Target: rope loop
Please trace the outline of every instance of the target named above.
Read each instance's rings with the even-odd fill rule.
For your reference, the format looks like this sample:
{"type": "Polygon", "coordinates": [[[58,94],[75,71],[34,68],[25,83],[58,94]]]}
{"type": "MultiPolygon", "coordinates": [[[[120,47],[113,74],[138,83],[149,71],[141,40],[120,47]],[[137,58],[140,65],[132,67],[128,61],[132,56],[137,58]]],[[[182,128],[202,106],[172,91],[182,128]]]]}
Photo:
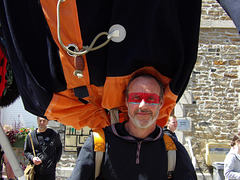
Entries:
{"type": "Polygon", "coordinates": [[[63,49],[71,56],[80,56],[84,55],[89,52],[97,50],[101,48],[109,43],[112,37],[111,34],[110,34],[106,32],[102,32],[100,33],[95,37],[90,45],[91,46],[84,46],[80,51],[78,48],[75,44],[71,44],[71,47],[74,46],[74,51],[73,51],[69,48],[69,44],[67,47],[63,44],[61,37],[60,28],[60,4],[67,0],[58,0],[57,7],[57,32],[58,40],[63,49]],[[97,40],[102,36],[105,36],[103,35],[107,36],[107,40],[103,43],[97,46],[98,47],[93,47],[97,40]]]}
{"type": "Polygon", "coordinates": [[[73,73],[73,75],[78,77],[79,78],[83,78],[84,76],[83,75],[83,71],[77,69],[77,71],[76,69],[73,73]]]}

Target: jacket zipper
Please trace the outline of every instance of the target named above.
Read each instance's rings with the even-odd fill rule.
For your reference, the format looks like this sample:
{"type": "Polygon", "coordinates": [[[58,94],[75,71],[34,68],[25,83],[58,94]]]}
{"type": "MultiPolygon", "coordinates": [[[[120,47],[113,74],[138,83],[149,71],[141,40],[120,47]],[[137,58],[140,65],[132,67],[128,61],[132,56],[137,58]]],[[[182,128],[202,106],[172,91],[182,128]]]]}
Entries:
{"type": "Polygon", "coordinates": [[[138,141],[137,144],[136,158],[136,164],[139,164],[140,162],[140,154],[142,141],[138,141]]]}

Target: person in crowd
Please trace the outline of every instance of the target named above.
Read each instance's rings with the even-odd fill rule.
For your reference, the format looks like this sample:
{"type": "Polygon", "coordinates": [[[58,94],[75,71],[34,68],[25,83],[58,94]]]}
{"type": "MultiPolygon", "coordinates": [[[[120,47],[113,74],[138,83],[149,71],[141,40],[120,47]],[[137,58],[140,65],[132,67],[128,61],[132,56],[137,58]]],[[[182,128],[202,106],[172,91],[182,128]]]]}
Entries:
{"type": "Polygon", "coordinates": [[[11,166],[5,154],[3,154],[4,162],[6,171],[7,179],[10,180],[14,180],[15,178],[15,176],[11,166]]]}
{"type": "Polygon", "coordinates": [[[230,144],[231,145],[231,149],[227,155],[226,156],[224,162],[224,175],[226,180],[236,180],[240,179],[240,134],[236,134],[238,135],[234,135],[230,144]]]}
{"type": "Polygon", "coordinates": [[[1,150],[0,154],[1,168],[0,167],[1,173],[0,180],[3,179],[2,176],[2,164],[3,166],[2,162],[4,163],[7,177],[8,180],[12,180],[15,179],[15,176],[11,166],[8,160],[6,155],[5,155],[3,150],[2,149],[0,144],[0,152],[1,150]]]}
{"type": "Polygon", "coordinates": [[[164,133],[168,135],[172,138],[176,140],[178,140],[176,135],[175,131],[177,128],[178,124],[176,116],[172,115],[174,116],[170,116],[168,120],[167,124],[164,128],[163,131],[164,129],[164,133]]]}
{"type": "Polygon", "coordinates": [[[62,144],[60,139],[60,135],[55,131],[53,129],[47,128],[48,123],[47,119],[41,117],[37,117],[37,121],[38,127],[37,129],[32,131],[31,134],[36,156],[34,156],[30,138],[28,134],[24,147],[24,154],[27,158],[30,161],[35,164],[35,173],[34,180],[55,180],[55,175],[56,165],[57,163],[60,159],[62,152],[62,144]]]}
{"type": "MultiPolygon", "coordinates": [[[[105,150],[101,164],[100,171],[97,179],[114,180],[147,180],[152,179],[164,180],[168,179],[168,159],[163,136],[163,129],[155,124],[159,115],[159,111],[164,103],[164,88],[160,80],[149,74],[143,74],[141,75],[134,75],[130,81],[126,89],[126,105],[128,108],[128,112],[129,120],[122,123],[113,124],[104,128],[105,140],[105,150]]],[[[95,158],[93,136],[91,133],[80,152],[76,162],[76,165],[69,180],[95,180],[95,158]]],[[[177,148],[176,153],[176,165],[172,177],[175,180],[197,180],[196,173],[194,169],[189,156],[186,150],[181,143],[177,141],[175,144],[177,148]]]]}

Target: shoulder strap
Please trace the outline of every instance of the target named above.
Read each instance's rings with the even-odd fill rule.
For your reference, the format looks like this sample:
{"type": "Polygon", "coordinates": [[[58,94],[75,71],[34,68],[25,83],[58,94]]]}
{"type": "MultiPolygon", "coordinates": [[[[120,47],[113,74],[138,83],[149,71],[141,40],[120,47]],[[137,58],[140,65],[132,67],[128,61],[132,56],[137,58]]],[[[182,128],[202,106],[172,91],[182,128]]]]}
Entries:
{"type": "Polygon", "coordinates": [[[32,139],[31,133],[30,131],[29,135],[32,147],[33,151],[34,157],[36,157],[35,150],[32,139]]]}
{"type": "MultiPolygon", "coordinates": [[[[94,144],[95,158],[95,179],[99,176],[100,172],[101,164],[103,158],[103,154],[105,151],[105,135],[103,129],[96,129],[94,130],[93,131],[94,144]]],[[[173,172],[175,168],[176,162],[176,151],[177,149],[175,144],[171,137],[167,136],[169,135],[164,134],[164,136],[163,136],[166,148],[166,150],[168,154],[168,179],[172,178],[173,172]]]]}
{"type": "Polygon", "coordinates": [[[168,174],[168,179],[171,179],[172,178],[176,163],[176,151],[177,149],[175,144],[171,137],[167,136],[169,135],[164,134],[164,136],[163,136],[165,144],[166,150],[168,154],[168,169],[167,176],[168,174]]]}
{"type": "Polygon", "coordinates": [[[103,154],[105,151],[105,135],[103,129],[96,129],[94,130],[93,131],[94,143],[95,159],[95,179],[99,176],[101,167],[102,160],[103,158],[103,154]]]}

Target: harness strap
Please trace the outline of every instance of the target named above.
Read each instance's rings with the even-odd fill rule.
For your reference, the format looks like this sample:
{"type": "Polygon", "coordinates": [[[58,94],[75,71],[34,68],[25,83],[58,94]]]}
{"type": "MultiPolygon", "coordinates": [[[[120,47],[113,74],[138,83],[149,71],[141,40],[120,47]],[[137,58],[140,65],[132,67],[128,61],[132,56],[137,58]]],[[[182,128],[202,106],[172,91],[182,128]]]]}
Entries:
{"type": "Polygon", "coordinates": [[[169,135],[164,134],[164,136],[163,136],[166,148],[166,149],[168,156],[168,170],[167,175],[169,180],[170,179],[173,177],[173,173],[175,168],[176,162],[176,151],[177,149],[175,144],[171,137],[167,136],[169,135]]]}
{"type": "Polygon", "coordinates": [[[34,156],[35,157],[36,157],[35,150],[32,138],[31,133],[30,131],[29,135],[30,139],[33,152],[34,156]]]}
{"type": "MultiPolygon", "coordinates": [[[[93,130],[94,143],[95,159],[95,179],[99,176],[104,152],[105,152],[105,135],[103,129],[97,129],[93,130]]],[[[167,176],[168,174],[168,179],[170,179],[173,177],[173,173],[175,168],[176,162],[176,151],[177,149],[175,144],[171,137],[167,136],[169,135],[164,134],[163,138],[165,143],[166,149],[168,156],[168,169],[167,176]]]]}
{"type": "Polygon", "coordinates": [[[111,124],[114,124],[119,122],[119,117],[118,108],[113,108],[109,110],[111,119],[111,124]]]}
{"type": "Polygon", "coordinates": [[[103,129],[96,129],[93,131],[94,143],[95,159],[95,179],[99,176],[101,167],[101,163],[103,158],[103,154],[105,151],[105,135],[103,129]]]}

